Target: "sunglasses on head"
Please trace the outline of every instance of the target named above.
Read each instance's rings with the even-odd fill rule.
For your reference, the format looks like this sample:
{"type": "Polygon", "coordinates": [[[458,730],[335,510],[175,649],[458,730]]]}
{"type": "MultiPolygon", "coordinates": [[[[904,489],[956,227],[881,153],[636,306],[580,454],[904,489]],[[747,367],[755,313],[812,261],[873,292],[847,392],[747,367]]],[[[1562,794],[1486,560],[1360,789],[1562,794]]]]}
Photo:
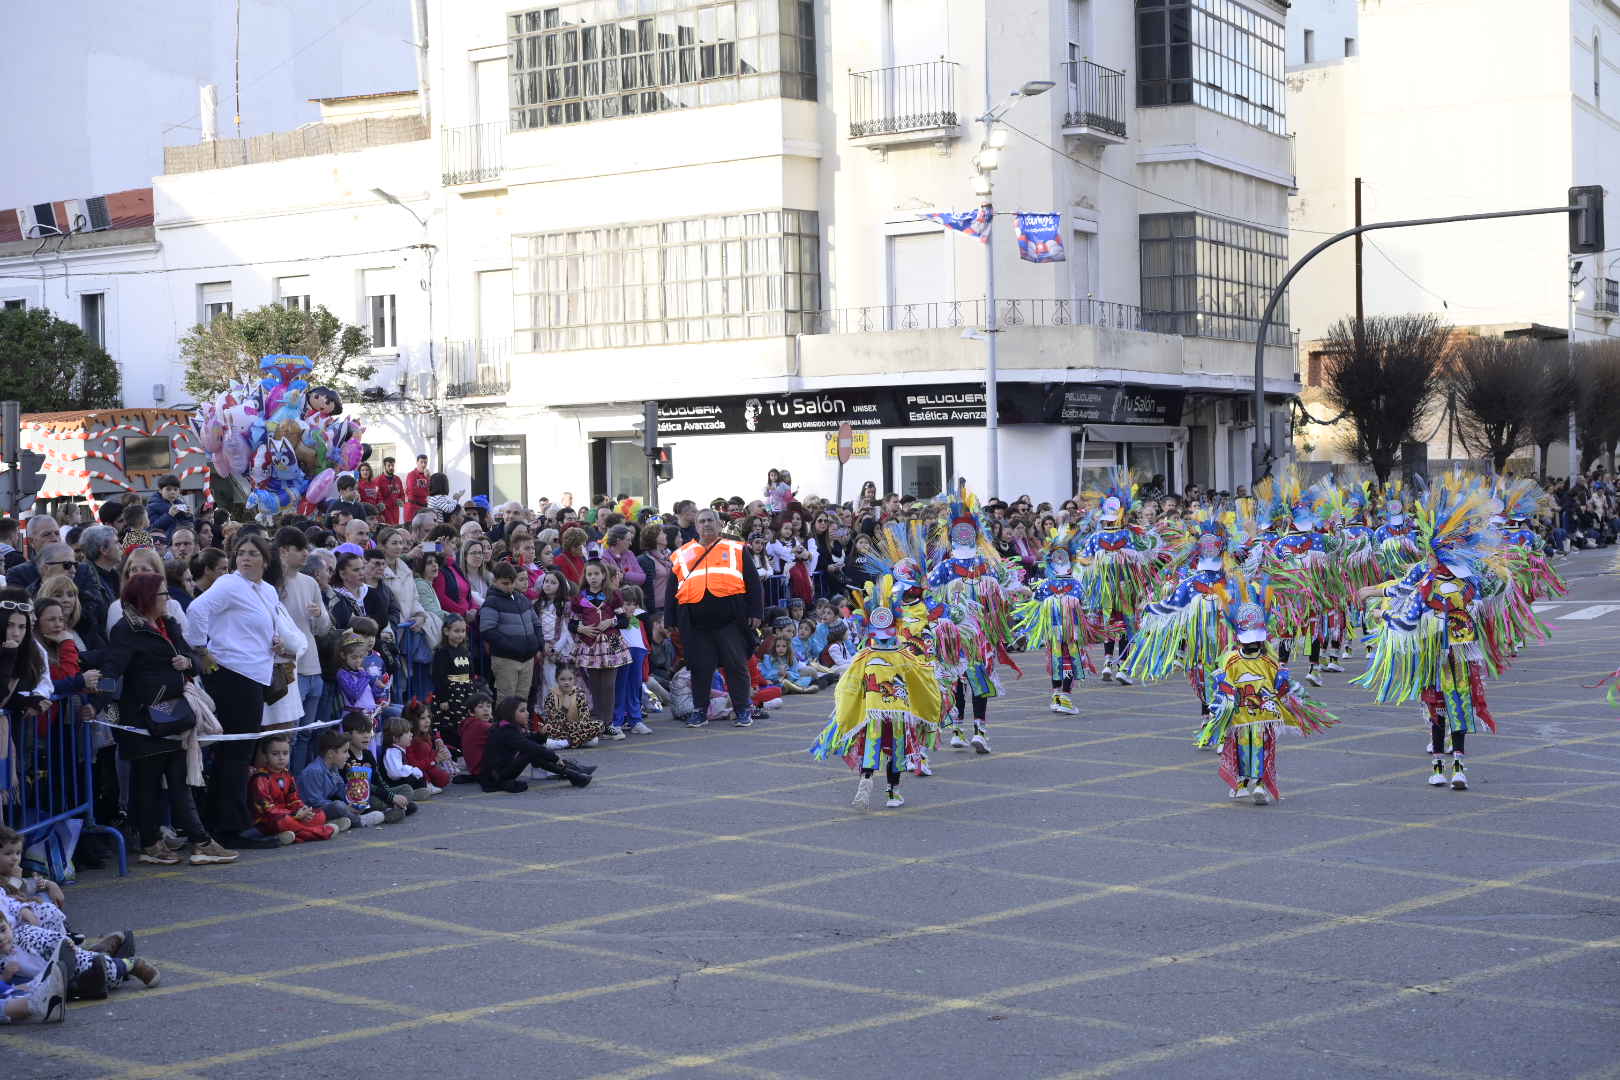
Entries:
{"type": "Polygon", "coordinates": [[[0,611],[12,611],[30,614],[34,611],[34,605],[30,602],[21,602],[20,601],[0,601],[0,611]]]}

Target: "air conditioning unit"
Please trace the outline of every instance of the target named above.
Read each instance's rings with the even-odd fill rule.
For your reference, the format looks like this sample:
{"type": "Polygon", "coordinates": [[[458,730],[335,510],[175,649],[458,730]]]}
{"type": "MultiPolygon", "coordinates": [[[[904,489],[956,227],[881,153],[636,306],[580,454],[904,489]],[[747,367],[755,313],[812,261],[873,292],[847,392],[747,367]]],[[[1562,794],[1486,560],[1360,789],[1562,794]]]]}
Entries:
{"type": "Polygon", "coordinates": [[[65,220],[60,224],[64,232],[74,232],[89,231],[90,227],[88,214],[84,201],[79,199],[68,199],[63,201],[65,220]]]}
{"type": "Polygon", "coordinates": [[[110,228],[111,220],[106,197],[98,196],[85,200],[86,212],[89,223],[88,227],[93,231],[98,231],[110,228]]]}

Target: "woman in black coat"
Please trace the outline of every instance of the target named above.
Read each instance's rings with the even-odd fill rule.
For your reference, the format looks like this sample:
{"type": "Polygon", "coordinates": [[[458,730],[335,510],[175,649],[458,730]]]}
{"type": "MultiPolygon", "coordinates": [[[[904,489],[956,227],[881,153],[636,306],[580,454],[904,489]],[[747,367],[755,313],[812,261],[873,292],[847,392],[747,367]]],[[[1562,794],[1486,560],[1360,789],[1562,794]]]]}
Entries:
{"type": "MultiPolygon", "coordinates": [[[[118,723],[123,727],[147,729],[153,704],[162,704],[183,715],[190,712],[176,700],[182,698],[188,676],[198,668],[198,658],[187,643],[178,624],[166,615],[167,596],[163,576],[148,572],[133,574],[122,588],[123,618],[112,628],[101,666],[103,685],[109,678],[122,681],[117,686],[118,723]]],[[[172,824],[193,846],[189,861],[194,865],[234,862],[237,856],[214,841],[201,823],[188,781],[186,756],[178,736],[162,737],[114,729],[120,756],[130,762],[134,814],[140,835],[139,862],[173,866],[183,860],[162,841],[160,803],[165,785],[172,824]]]]}

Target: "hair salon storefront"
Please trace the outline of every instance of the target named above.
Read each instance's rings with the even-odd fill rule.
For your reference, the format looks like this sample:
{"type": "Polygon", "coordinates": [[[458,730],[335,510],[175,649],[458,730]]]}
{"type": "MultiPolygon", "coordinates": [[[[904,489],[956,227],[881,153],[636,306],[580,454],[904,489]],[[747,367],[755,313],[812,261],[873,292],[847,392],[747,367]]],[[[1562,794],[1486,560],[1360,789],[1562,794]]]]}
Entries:
{"type": "MultiPolygon", "coordinates": [[[[839,479],[830,434],[846,422],[859,434],[856,455],[843,472],[843,499],[852,499],[868,481],[881,493],[933,497],[962,475],[976,491],[984,495],[987,463],[983,382],[842,389],[660,401],[658,443],[673,448],[675,479],[661,487],[660,502],[686,497],[702,501],[719,494],[757,498],[768,468],[789,468],[798,492],[835,496],[839,479]]],[[[998,385],[1000,496],[1028,494],[1039,500],[1058,500],[1098,480],[1109,465],[1124,464],[1163,478],[1166,487],[1177,491],[1185,484],[1188,430],[1183,424],[1184,390],[1170,387],[1000,381],[998,385]]]]}

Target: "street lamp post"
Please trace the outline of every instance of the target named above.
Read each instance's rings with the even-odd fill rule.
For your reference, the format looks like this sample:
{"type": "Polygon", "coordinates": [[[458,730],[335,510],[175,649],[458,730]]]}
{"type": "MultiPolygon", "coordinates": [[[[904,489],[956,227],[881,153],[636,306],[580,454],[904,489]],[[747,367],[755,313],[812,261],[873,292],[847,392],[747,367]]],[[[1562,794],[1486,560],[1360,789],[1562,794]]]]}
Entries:
{"type": "Polygon", "coordinates": [[[975,167],[974,191],[992,216],[985,224],[986,296],[985,332],[987,341],[986,382],[985,404],[986,412],[987,467],[985,498],[994,498],[999,488],[998,359],[998,336],[994,261],[993,192],[993,174],[999,166],[999,157],[1007,142],[1006,130],[997,130],[995,124],[1022,99],[1043,94],[1056,84],[1045,80],[1030,80],[1015,90],[998,106],[992,94],[990,68],[990,37],[987,26],[985,40],[985,89],[986,111],[979,119],[984,128],[984,140],[973,160],[975,167]]]}
{"type": "MultiPolygon", "coordinates": [[[[1574,389],[1575,323],[1577,303],[1581,296],[1580,289],[1581,279],[1580,274],[1584,260],[1572,257],[1569,266],[1568,313],[1568,330],[1566,336],[1566,362],[1570,389],[1574,389]]],[[[1568,482],[1572,487],[1579,470],[1579,453],[1577,445],[1577,421],[1574,401],[1577,395],[1572,395],[1567,421],[1568,457],[1568,482]]]]}

